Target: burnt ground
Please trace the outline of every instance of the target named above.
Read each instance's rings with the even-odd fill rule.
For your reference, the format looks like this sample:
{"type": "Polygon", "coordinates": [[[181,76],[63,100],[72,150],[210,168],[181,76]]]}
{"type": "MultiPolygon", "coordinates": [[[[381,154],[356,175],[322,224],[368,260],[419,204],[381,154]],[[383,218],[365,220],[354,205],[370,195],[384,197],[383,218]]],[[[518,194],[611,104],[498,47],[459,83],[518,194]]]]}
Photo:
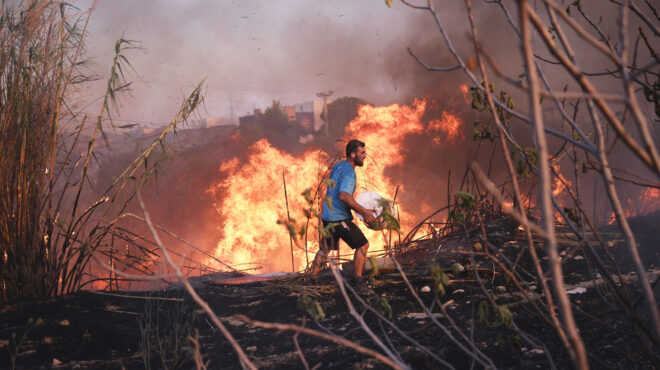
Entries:
{"type": "MultiPolygon", "coordinates": [[[[41,302],[18,302],[0,310],[0,368],[32,369],[37,368],[194,368],[191,342],[186,338],[198,329],[200,350],[212,369],[237,368],[241,366],[229,343],[180,287],[174,286],[166,290],[146,292],[82,292],[41,302]]],[[[522,284],[530,300],[525,300],[512,283],[486,260],[482,249],[465,248],[469,244],[465,237],[456,235],[419,243],[399,258],[414,289],[452,336],[460,336],[438,309],[438,303],[444,304],[449,315],[464,332],[500,368],[550,368],[549,357],[557,368],[571,368],[571,361],[556,332],[534,310],[532,302],[538,302],[541,291],[531,278],[522,284]],[[477,266],[482,283],[497,305],[509,308],[515,325],[509,325],[488,300],[485,292],[477,281],[473,266],[477,266]],[[442,266],[449,280],[445,295],[439,296],[432,273],[433,266],[442,266]]],[[[237,284],[234,280],[211,276],[193,281],[200,295],[208,302],[255,364],[263,368],[304,368],[290,332],[279,332],[246,324],[232,315],[241,314],[254,320],[295,324],[338,335],[373,349],[378,350],[347,310],[347,306],[332,277],[327,274],[317,284],[311,284],[300,276],[289,276],[265,281],[237,284]],[[313,319],[314,307],[322,307],[324,316],[313,319]]],[[[611,294],[602,288],[592,257],[564,234],[560,234],[567,290],[578,290],[570,295],[579,328],[589,354],[591,368],[653,368],[657,366],[642,349],[645,345],[636,338],[630,321],[612,301],[611,294]]],[[[369,300],[401,330],[456,368],[470,368],[473,360],[426,316],[399,274],[382,271],[374,280],[374,292],[369,300]]],[[[314,337],[299,335],[299,345],[310,367],[333,368],[384,368],[380,362],[346,347],[314,337]]],[[[403,361],[413,368],[442,368],[441,364],[399,335],[353,298],[357,310],[378,336],[398,351],[403,361]]],[[[514,261],[524,247],[523,234],[500,220],[487,229],[492,252],[514,261]]],[[[641,243],[640,249],[646,261],[658,264],[657,228],[659,217],[655,214],[632,222],[641,243]]],[[[605,229],[609,252],[619,263],[634,302],[640,297],[624,244],[616,228],[605,229]]],[[[531,272],[528,253],[523,253],[519,265],[531,272]]],[[[658,265],[648,264],[653,283],[658,275],[658,265]]],[[[598,252],[608,266],[606,254],[598,252]]],[[[643,301],[638,311],[644,316],[643,301]]],[[[656,298],[660,294],[655,284],[656,298]]]]}

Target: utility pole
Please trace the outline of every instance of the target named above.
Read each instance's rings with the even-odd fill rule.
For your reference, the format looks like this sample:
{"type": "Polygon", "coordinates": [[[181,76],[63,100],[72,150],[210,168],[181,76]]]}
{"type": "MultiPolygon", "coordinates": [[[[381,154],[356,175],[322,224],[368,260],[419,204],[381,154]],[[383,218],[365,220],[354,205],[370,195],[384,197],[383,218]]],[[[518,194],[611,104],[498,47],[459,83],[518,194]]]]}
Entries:
{"type": "Polygon", "coordinates": [[[230,97],[230,103],[229,101],[230,107],[229,105],[230,113],[230,123],[233,124],[234,124],[234,110],[233,97],[234,96],[230,97]]]}
{"type": "Polygon", "coordinates": [[[324,132],[325,136],[329,137],[329,126],[327,114],[327,98],[333,94],[334,92],[333,90],[329,90],[325,92],[321,92],[317,93],[317,97],[322,97],[323,99],[323,120],[325,124],[325,127],[324,132]]]}

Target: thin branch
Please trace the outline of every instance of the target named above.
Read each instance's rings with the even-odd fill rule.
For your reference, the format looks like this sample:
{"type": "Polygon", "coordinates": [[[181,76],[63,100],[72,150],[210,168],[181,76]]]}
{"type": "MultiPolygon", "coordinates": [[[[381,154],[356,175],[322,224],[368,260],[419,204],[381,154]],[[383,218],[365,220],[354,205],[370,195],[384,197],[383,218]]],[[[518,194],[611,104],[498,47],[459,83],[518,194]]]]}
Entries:
{"type": "Polygon", "coordinates": [[[293,324],[277,323],[269,323],[250,319],[246,315],[238,314],[233,317],[247,324],[257,327],[281,331],[292,331],[324,339],[335,343],[340,344],[377,359],[378,360],[394,369],[405,369],[405,368],[394,362],[387,357],[377,352],[348,340],[344,338],[293,324]]]}
{"type": "Polygon", "coordinates": [[[155,241],[160,248],[167,263],[174,271],[179,280],[183,285],[186,290],[197,304],[204,310],[214,324],[222,333],[232,346],[237,354],[242,366],[249,369],[256,370],[257,368],[247,356],[241,347],[210,307],[196,292],[186,277],[182,273],[179,267],[174,263],[159,237],[158,233],[152,223],[149,214],[146,209],[138,187],[137,193],[138,202],[144,214],[145,221],[155,241]]]}

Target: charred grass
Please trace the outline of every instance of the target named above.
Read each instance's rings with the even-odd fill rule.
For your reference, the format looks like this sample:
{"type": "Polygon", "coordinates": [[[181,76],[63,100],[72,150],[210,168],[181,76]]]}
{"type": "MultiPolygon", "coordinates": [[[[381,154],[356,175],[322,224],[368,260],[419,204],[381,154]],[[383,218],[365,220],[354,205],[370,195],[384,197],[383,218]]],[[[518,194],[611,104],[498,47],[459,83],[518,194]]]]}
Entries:
{"type": "MultiPolygon", "coordinates": [[[[5,307],[0,314],[0,363],[11,365],[13,356],[17,368],[143,368],[148,360],[151,368],[194,368],[192,346],[188,338],[195,329],[199,331],[200,352],[211,368],[235,368],[241,366],[232,347],[180,288],[174,286],[168,290],[111,294],[95,292],[80,292],[41,302],[25,301],[5,307]],[[176,345],[180,356],[174,363],[154,349],[186,337],[176,345]],[[150,335],[152,351],[145,352],[145,335],[150,335]],[[146,321],[151,324],[151,334],[144,331],[146,321]]],[[[414,289],[441,324],[446,325],[454,336],[459,336],[438,308],[442,304],[451,318],[499,368],[510,368],[571,368],[571,360],[555,330],[532,307],[532,300],[541,299],[541,290],[532,279],[523,282],[527,297],[480,251],[468,247],[467,240],[459,235],[450,235],[435,241],[429,240],[400,255],[399,259],[414,289]],[[431,269],[441,265],[450,280],[443,296],[437,289],[431,269]],[[507,307],[517,328],[511,325],[489,301],[486,293],[499,305],[507,307]],[[475,271],[479,274],[483,287],[478,283],[475,271]]],[[[241,314],[258,321],[297,324],[338,335],[372,349],[377,349],[351,316],[332,276],[325,275],[314,285],[301,276],[235,285],[214,275],[195,280],[198,292],[221,318],[255,365],[266,368],[303,368],[293,340],[293,333],[263,329],[240,321],[234,315],[241,314]],[[324,316],[315,320],[307,306],[301,303],[303,296],[320,305],[324,316]]],[[[562,247],[567,291],[583,287],[584,291],[569,295],[593,368],[653,368],[653,364],[640,348],[630,321],[617,308],[603,303],[606,292],[581,251],[568,241],[562,247]]],[[[385,300],[387,305],[374,305],[400,329],[456,368],[470,368],[473,360],[444,335],[422,310],[409,291],[399,273],[383,271],[374,280],[374,294],[368,301],[373,304],[385,300]]],[[[300,335],[297,340],[310,367],[319,365],[323,368],[383,368],[375,359],[318,338],[300,335]]],[[[399,352],[402,359],[413,368],[437,368],[439,364],[354,301],[369,326],[399,352]]],[[[524,237],[520,231],[504,227],[505,222],[496,222],[488,229],[494,254],[514,261],[523,250],[519,266],[523,270],[531,267],[523,251],[524,237]]],[[[625,256],[624,244],[617,242],[617,233],[611,232],[610,253],[625,256]]],[[[638,297],[633,275],[627,285],[633,297],[638,297]]],[[[652,243],[639,248],[647,253],[658,253],[652,243]]],[[[641,223],[659,219],[656,214],[636,219],[641,223]]],[[[650,265],[651,277],[657,278],[659,272],[650,265]]]]}

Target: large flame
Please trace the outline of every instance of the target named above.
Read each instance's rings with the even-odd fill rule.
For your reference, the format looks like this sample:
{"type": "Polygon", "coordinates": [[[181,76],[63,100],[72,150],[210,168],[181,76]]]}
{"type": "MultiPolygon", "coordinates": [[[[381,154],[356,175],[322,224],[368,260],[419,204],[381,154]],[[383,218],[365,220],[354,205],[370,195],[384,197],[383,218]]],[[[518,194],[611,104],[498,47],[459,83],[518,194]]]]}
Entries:
{"type": "MultiPolygon", "coordinates": [[[[250,147],[250,154],[244,164],[236,158],[223,162],[220,169],[227,179],[210,187],[209,191],[216,199],[215,207],[223,219],[221,229],[222,239],[218,242],[215,252],[216,257],[239,268],[254,267],[259,272],[287,271],[292,269],[289,235],[283,226],[276,221],[287,217],[282,174],[286,177],[290,216],[301,224],[306,218],[303,213],[306,203],[301,194],[305,189],[318,187],[322,174],[328,173],[328,155],[321,151],[308,152],[298,158],[271,146],[265,138],[250,147]]],[[[406,153],[402,142],[407,135],[426,131],[421,119],[426,109],[426,100],[417,100],[410,106],[396,104],[384,107],[360,106],[358,116],[346,127],[342,146],[350,139],[356,138],[365,142],[368,155],[363,167],[356,167],[357,181],[356,194],[366,190],[375,191],[387,199],[393,199],[396,191],[396,184],[384,174],[389,167],[403,165],[406,153]]],[[[294,247],[294,270],[303,270],[318,248],[313,220],[310,224],[308,254],[294,247]]],[[[370,254],[382,251],[384,245],[382,233],[369,230],[361,224],[362,229],[370,242],[370,254]]],[[[404,233],[415,218],[400,206],[399,212],[404,233]]],[[[343,147],[337,150],[343,154],[343,147]]]]}
{"type": "MultiPolygon", "coordinates": [[[[292,270],[289,234],[276,222],[287,214],[284,184],[286,179],[289,210],[291,218],[303,220],[304,216],[302,211],[305,206],[304,200],[300,195],[304,189],[314,186],[318,181],[318,177],[327,155],[320,151],[308,152],[298,158],[272,147],[266,139],[262,139],[251,146],[247,163],[240,164],[237,158],[224,162],[219,170],[227,176],[225,180],[209,189],[211,193],[217,195],[221,200],[214,205],[224,219],[221,229],[223,237],[218,243],[215,253],[216,257],[241,269],[248,267],[255,267],[259,270],[274,271],[283,271],[292,270]],[[257,267],[249,265],[256,263],[257,267]]],[[[294,248],[294,269],[300,268],[300,264],[305,258],[304,251],[294,248]]]]}

